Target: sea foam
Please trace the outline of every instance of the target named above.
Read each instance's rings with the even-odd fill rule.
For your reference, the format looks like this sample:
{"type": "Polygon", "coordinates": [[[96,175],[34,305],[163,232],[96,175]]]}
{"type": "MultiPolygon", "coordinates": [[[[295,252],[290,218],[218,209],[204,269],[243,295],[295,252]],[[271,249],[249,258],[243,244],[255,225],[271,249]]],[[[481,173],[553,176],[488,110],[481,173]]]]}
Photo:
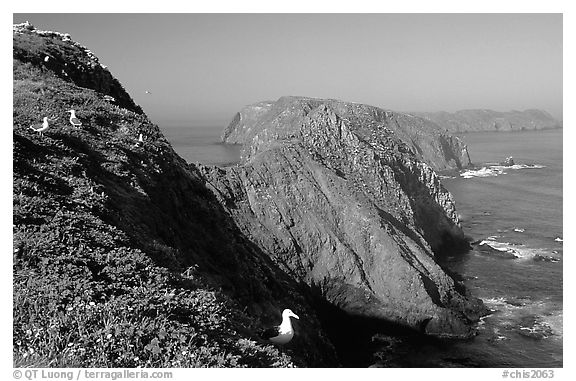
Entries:
{"type": "Polygon", "coordinates": [[[491,165],[483,167],[479,169],[474,169],[465,171],[460,174],[460,176],[467,179],[477,177],[493,177],[501,175],[507,174],[507,170],[535,169],[545,168],[544,165],[535,164],[531,165],[521,164],[516,164],[511,166],[495,165],[491,165]]]}
{"type": "Polygon", "coordinates": [[[494,239],[498,237],[491,236],[479,243],[480,246],[486,245],[493,249],[514,255],[517,259],[535,259],[553,262],[557,262],[561,259],[555,256],[553,251],[540,248],[533,248],[520,244],[515,244],[507,242],[499,242],[494,239]]]}
{"type": "MultiPolygon", "coordinates": [[[[484,303],[492,312],[482,320],[481,329],[485,329],[486,320],[491,320],[495,319],[499,321],[499,325],[509,331],[514,331],[524,336],[540,339],[545,339],[551,337],[561,339],[563,335],[563,314],[561,309],[559,309],[557,304],[552,302],[548,299],[540,300],[532,300],[526,297],[516,297],[512,296],[506,297],[500,296],[496,297],[482,299],[484,303]]],[[[500,337],[499,328],[494,328],[498,332],[494,332],[500,337]]]]}

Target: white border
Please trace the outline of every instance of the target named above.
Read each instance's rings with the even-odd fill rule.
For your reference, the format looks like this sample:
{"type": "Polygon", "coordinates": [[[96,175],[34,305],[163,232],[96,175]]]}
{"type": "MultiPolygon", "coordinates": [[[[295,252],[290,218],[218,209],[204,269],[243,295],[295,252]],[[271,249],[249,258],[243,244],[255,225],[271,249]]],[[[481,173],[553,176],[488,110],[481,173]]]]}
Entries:
{"type": "MultiPolygon", "coordinates": [[[[574,26],[576,21],[570,1],[541,0],[519,1],[487,0],[472,3],[460,0],[402,1],[379,1],[357,0],[345,2],[294,0],[279,5],[272,0],[206,1],[189,3],[182,1],[167,0],[145,3],[138,3],[104,0],[96,2],[26,0],[2,5],[2,29],[2,46],[6,58],[11,47],[11,35],[12,13],[101,13],[239,13],[293,12],[298,13],[488,13],[564,13],[564,68],[574,68],[574,26]]],[[[336,370],[316,369],[294,370],[192,370],[174,369],[174,380],[215,377],[231,377],[243,379],[260,379],[291,380],[295,378],[343,377],[350,378],[366,376],[378,379],[427,379],[457,380],[502,380],[502,368],[484,369],[346,369],[336,370]]],[[[4,212],[0,223],[2,238],[1,267],[7,273],[11,266],[11,225],[12,217],[8,211],[12,211],[11,172],[12,135],[9,127],[12,119],[10,107],[3,107],[2,112],[1,145],[2,159],[1,174],[3,182],[1,198],[4,212]]],[[[564,369],[556,369],[554,379],[574,379],[574,352],[573,347],[574,331],[572,327],[574,303],[569,298],[574,287],[573,277],[564,275],[564,369]]],[[[11,315],[12,293],[11,277],[3,273],[1,300],[4,310],[2,321],[5,334],[0,366],[7,379],[12,377],[11,337],[12,333],[11,315]]],[[[565,194],[574,194],[571,169],[574,158],[570,143],[574,142],[574,112],[568,107],[564,107],[564,174],[565,194]]],[[[574,266],[574,245],[571,235],[573,227],[571,212],[575,210],[571,196],[564,198],[564,270],[571,271],[574,266]]],[[[12,102],[12,74],[7,59],[1,61],[3,86],[2,99],[5,105],[12,102]]],[[[573,71],[564,69],[564,105],[573,105],[573,71]]]]}

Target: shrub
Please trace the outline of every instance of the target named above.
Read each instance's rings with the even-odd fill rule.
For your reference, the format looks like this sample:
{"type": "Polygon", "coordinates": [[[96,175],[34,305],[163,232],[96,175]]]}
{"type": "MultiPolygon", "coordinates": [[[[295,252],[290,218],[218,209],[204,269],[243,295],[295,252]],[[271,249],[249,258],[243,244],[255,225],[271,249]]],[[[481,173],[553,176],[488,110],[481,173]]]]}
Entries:
{"type": "MultiPolygon", "coordinates": [[[[209,281],[196,271],[184,271],[179,260],[180,250],[157,237],[150,237],[149,242],[139,242],[125,230],[141,231],[139,215],[119,215],[115,202],[133,203],[137,206],[147,202],[151,173],[159,173],[171,151],[156,126],[138,113],[121,108],[103,99],[103,94],[67,82],[50,71],[33,64],[14,59],[14,101],[13,256],[13,351],[15,367],[206,367],[293,366],[291,358],[277,349],[254,340],[249,333],[238,334],[236,326],[259,327],[236,303],[216,289],[217,281],[209,281]],[[147,152],[134,147],[138,130],[158,139],[147,152]],[[38,123],[44,115],[50,117],[51,129],[42,136],[28,129],[29,124],[38,123]],[[66,111],[75,108],[85,124],[80,130],[69,125],[66,111]],[[115,201],[110,198],[110,193],[116,193],[115,201]]],[[[27,38],[21,47],[31,46],[30,54],[43,54],[42,48],[27,38]]]]}

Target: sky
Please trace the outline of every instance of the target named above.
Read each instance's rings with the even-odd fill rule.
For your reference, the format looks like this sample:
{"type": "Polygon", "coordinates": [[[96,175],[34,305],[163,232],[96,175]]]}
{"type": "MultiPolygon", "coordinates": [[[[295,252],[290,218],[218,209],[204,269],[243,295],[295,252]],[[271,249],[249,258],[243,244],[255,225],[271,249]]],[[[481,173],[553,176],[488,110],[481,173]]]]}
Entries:
{"type": "Polygon", "coordinates": [[[557,119],[562,119],[563,67],[562,14],[218,14],[15,14],[12,19],[16,23],[28,20],[38,29],[69,33],[73,39],[94,52],[153,121],[161,126],[225,126],[243,106],[265,100],[274,100],[286,94],[354,101],[398,111],[454,111],[462,109],[481,108],[503,111],[539,108],[548,111],[557,119]]]}

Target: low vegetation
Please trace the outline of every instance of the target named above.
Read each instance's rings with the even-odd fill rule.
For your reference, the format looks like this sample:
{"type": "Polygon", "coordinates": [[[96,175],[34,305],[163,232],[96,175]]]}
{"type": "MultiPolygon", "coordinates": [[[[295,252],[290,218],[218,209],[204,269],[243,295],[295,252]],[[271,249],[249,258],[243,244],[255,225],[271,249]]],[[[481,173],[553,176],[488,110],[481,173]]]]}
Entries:
{"type": "MultiPolygon", "coordinates": [[[[244,312],[244,308],[222,291],[216,281],[207,279],[188,258],[186,264],[177,258],[179,249],[160,241],[140,242],[137,234],[127,234],[141,230],[137,216],[119,214],[117,204],[124,193],[127,201],[148,199],[146,188],[151,173],[161,172],[158,162],[172,150],[157,129],[144,115],[118,106],[97,91],[77,86],[41,66],[15,59],[13,105],[14,128],[13,227],[13,351],[15,367],[289,367],[297,364],[288,352],[256,339],[260,323],[244,312]],[[51,128],[42,135],[29,129],[29,125],[40,122],[48,115],[51,128]],[[80,130],[68,124],[69,109],[74,109],[84,125],[80,130]],[[152,142],[144,149],[137,141],[139,132],[152,142]]],[[[34,44],[27,37],[26,44],[34,44]]]]}

